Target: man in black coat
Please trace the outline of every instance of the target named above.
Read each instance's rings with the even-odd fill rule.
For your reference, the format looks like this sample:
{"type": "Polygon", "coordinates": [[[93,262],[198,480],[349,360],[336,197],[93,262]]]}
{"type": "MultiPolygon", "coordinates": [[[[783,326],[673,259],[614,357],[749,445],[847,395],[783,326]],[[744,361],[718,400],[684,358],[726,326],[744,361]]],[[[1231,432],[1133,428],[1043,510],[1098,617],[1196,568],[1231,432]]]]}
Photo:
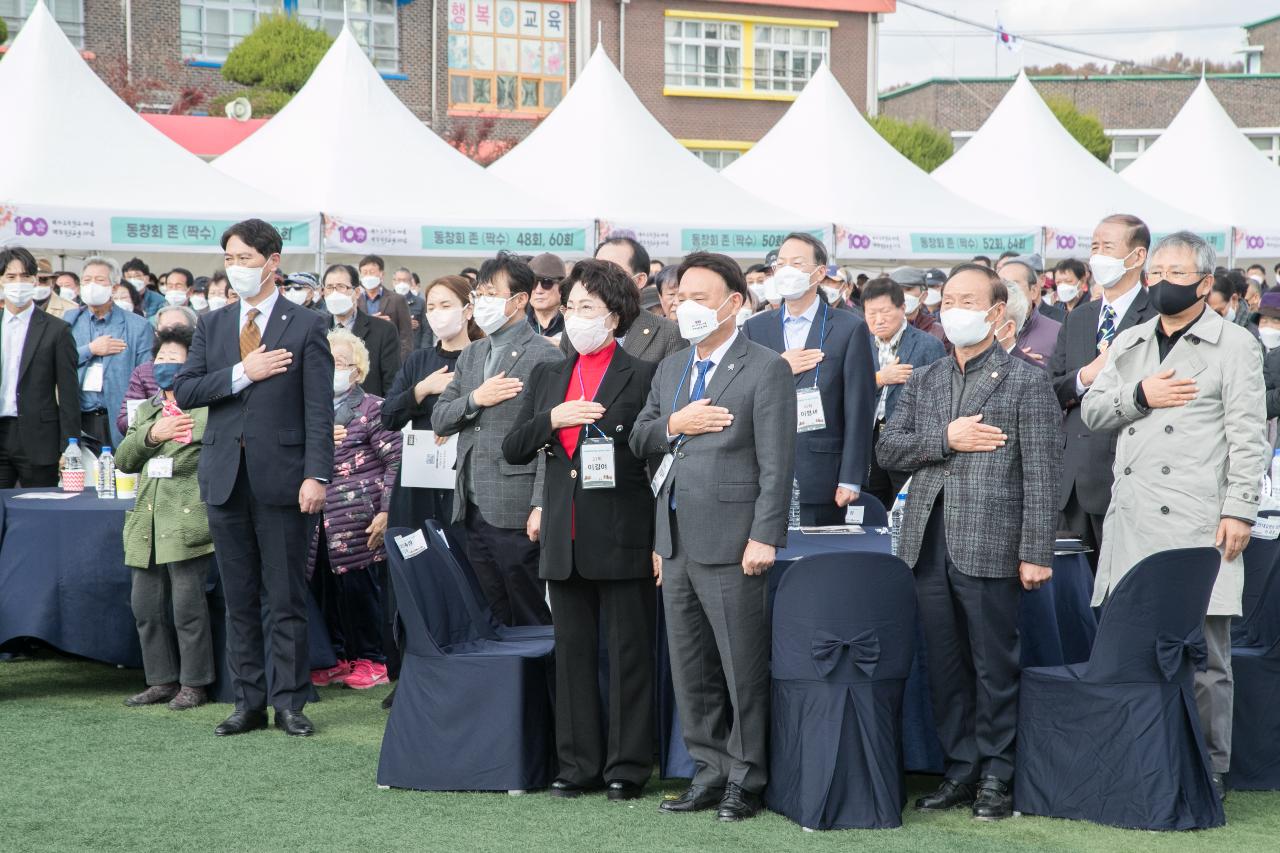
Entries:
{"type": "Polygon", "coordinates": [[[14,247],[0,251],[0,279],[4,285],[4,307],[0,314],[0,448],[0,489],[55,486],[58,478],[58,460],[69,439],[80,435],[79,390],[77,371],[78,354],[68,324],[36,308],[33,303],[38,269],[36,259],[24,248],[14,247]]]}
{"type": "Polygon", "coordinates": [[[1140,278],[1150,244],[1150,231],[1138,217],[1120,214],[1103,219],[1093,233],[1091,266],[1097,266],[1093,276],[1103,287],[1103,299],[1082,302],[1066,316],[1049,366],[1054,391],[1064,411],[1063,468],[1059,495],[1060,527],[1080,537],[1092,550],[1087,557],[1095,569],[1102,538],[1103,521],[1111,499],[1116,438],[1114,431],[1094,432],[1084,425],[1080,407],[1081,401],[1105,364],[1107,347],[1120,332],[1156,316],[1140,278]]]}
{"type": "Polygon", "coordinates": [[[342,327],[350,331],[364,343],[368,352],[370,365],[368,375],[359,385],[368,394],[384,398],[391,387],[401,363],[399,338],[395,326],[386,320],[372,317],[360,308],[355,298],[359,289],[357,273],[353,267],[343,264],[334,264],[326,272],[323,283],[324,306],[328,314],[329,329],[342,327]]]}
{"type": "Polygon", "coordinates": [[[208,406],[208,421],[197,475],[216,549],[228,613],[228,656],[235,694],[235,711],[214,730],[216,735],[234,735],[267,726],[267,698],[276,710],[275,725],[294,737],[314,734],[314,726],[302,712],[310,689],[306,610],[308,539],[324,502],[333,462],[333,360],[328,346],[324,318],[283,299],[271,282],[280,265],[281,235],[271,224],[252,218],[232,226],[221,236],[228,278],[241,300],[201,317],[187,361],[175,381],[176,402],[184,409],[208,406]],[[270,628],[272,683],[268,698],[261,604],[264,590],[270,628]]]}

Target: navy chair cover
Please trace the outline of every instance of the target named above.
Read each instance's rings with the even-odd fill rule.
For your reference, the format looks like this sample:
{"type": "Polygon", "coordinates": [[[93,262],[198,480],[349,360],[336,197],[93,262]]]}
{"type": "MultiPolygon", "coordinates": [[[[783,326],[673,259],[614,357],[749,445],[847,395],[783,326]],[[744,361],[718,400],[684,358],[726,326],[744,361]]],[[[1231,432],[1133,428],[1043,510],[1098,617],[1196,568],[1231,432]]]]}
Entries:
{"type": "Polygon", "coordinates": [[[1232,620],[1232,645],[1248,646],[1257,644],[1256,638],[1250,633],[1254,615],[1262,599],[1263,592],[1266,588],[1280,558],[1280,539],[1270,540],[1252,537],[1243,553],[1244,571],[1244,580],[1242,602],[1242,616],[1232,620]]]}
{"type": "Polygon", "coordinates": [[[863,507],[863,516],[862,527],[886,527],[888,523],[888,513],[886,509],[875,496],[863,491],[852,505],[863,507]]]}
{"type": "Polygon", "coordinates": [[[1272,571],[1250,617],[1247,642],[1232,647],[1232,662],[1235,690],[1231,774],[1231,787],[1244,790],[1280,790],[1280,571],[1272,571]]]}
{"type": "Polygon", "coordinates": [[[1117,585],[1104,607],[1093,651],[1086,664],[1023,669],[1019,702],[1014,803],[1024,813],[1090,821],[1127,828],[1154,830],[1182,830],[1220,826],[1226,823],[1221,803],[1216,797],[1193,694],[1193,669],[1204,664],[1203,622],[1221,557],[1213,547],[1165,551],[1142,560],[1117,585]]]}
{"type": "Polygon", "coordinates": [[[433,540],[426,551],[406,560],[394,544],[394,537],[410,532],[401,528],[387,531],[389,566],[405,634],[401,676],[382,744],[378,773],[379,785],[424,790],[521,790],[545,787],[551,781],[554,756],[552,705],[553,641],[548,638],[504,638],[473,604],[468,582],[433,540]]]}
{"type": "Polygon", "coordinates": [[[771,777],[766,793],[767,806],[805,827],[816,829],[899,828],[905,793],[902,759],[902,699],[912,660],[916,630],[916,605],[912,576],[906,565],[894,556],[869,553],[806,556],[791,567],[779,584],[773,611],[771,777]]]}

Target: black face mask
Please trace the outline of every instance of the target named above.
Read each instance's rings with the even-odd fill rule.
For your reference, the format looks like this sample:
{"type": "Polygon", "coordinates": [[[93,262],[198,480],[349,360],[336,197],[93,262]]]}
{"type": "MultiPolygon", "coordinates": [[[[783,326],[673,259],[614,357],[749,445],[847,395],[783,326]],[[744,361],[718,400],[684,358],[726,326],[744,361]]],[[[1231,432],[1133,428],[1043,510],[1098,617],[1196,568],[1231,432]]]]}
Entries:
{"type": "Polygon", "coordinates": [[[1184,285],[1179,285],[1163,279],[1148,288],[1148,293],[1153,305],[1160,314],[1167,316],[1174,316],[1187,310],[1199,300],[1197,289],[1204,280],[1203,276],[1195,282],[1184,285]]]}

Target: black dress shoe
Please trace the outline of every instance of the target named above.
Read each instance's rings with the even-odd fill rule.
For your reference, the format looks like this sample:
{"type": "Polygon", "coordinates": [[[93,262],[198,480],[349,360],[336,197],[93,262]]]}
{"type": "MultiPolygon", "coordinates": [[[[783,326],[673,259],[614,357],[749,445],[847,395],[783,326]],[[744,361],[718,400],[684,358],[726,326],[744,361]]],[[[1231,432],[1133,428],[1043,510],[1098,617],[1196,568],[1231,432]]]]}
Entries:
{"type": "Polygon", "coordinates": [[[214,729],[215,736],[228,736],[241,734],[260,729],[266,729],[268,720],[266,712],[261,710],[236,710],[214,729]]]}
{"type": "Polygon", "coordinates": [[[975,793],[973,784],[962,783],[949,779],[944,779],[939,788],[933,793],[917,799],[915,809],[922,811],[941,811],[948,810],[961,806],[968,806],[974,802],[975,793]]]}
{"type": "Polygon", "coordinates": [[[392,708],[396,691],[396,687],[394,687],[382,701],[381,706],[383,710],[388,710],[392,708]]]}
{"type": "Polygon", "coordinates": [[[277,710],[275,716],[275,726],[290,736],[305,737],[313,735],[315,731],[314,726],[302,711],[277,710]]]}
{"type": "Polygon", "coordinates": [[[1211,778],[1212,784],[1216,795],[1220,801],[1225,801],[1227,794],[1227,789],[1224,774],[1220,773],[1212,773],[1211,778]]]}
{"type": "Polygon", "coordinates": [[[679,796],[673,799],[664,799],[659,806],[660,811],[668,813],[685,813],[706,810],[718,806],[724,795],[724,789],[714,788],[698,785],[692,785],[679,796]]]}
{"type": "Polygon", "coordinates": [[[623,780],[616,780],[608,783],[607,788],[607,798],[612,801],[620,801],[637,799],[641,797],[643,792],[643,785],[623,780]]]}
{"type": "Polygon", "coordinates": [[[762,798],[760,794],[746,791],[735,783],[728,783],[724,795],[719,805],[717,816],[720,821],[731,822],[744,820],[752,817],[762,808],[762,798]]]}
{"type": "Polygon", "coordinates": [[[994,777],[987,776],[980,781],[972,812],[974,818],[979,820],[990,821],[1000,820],[1011,817],[1013,813],[1013,806],[1009,783],[994,777]]]}
{"type": "Polygon", "coordinates": [[[575,798],[587,793],[593,792],[600,789],[600,784],[590,785],[582,785],[562,779],[556,779],[549,788],[549,792],[551,796],[562,798],[575,798]]]}

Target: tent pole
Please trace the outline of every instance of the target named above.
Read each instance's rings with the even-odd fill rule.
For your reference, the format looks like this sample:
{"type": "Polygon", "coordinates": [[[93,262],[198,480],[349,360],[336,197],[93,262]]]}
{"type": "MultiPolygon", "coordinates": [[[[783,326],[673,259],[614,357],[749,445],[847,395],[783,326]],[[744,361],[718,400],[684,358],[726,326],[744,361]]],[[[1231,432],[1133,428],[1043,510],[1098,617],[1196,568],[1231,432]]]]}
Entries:
{"type": "Polygon", "coordinates": [[[318,237],[317,260],[317,268],[316,272],[317,276],[322,275],[325,267],[325,234],[326,216],[322,213],[320,217],[321,228],[318,237]]]}
{"type": "Polygon", "coordinates": [[[1228,232],[1228,241],[1227,251],[1228,261],[1226,266],[1229,270],[1236,266],[1236,227],[1232,226],[1228,232]]]}

